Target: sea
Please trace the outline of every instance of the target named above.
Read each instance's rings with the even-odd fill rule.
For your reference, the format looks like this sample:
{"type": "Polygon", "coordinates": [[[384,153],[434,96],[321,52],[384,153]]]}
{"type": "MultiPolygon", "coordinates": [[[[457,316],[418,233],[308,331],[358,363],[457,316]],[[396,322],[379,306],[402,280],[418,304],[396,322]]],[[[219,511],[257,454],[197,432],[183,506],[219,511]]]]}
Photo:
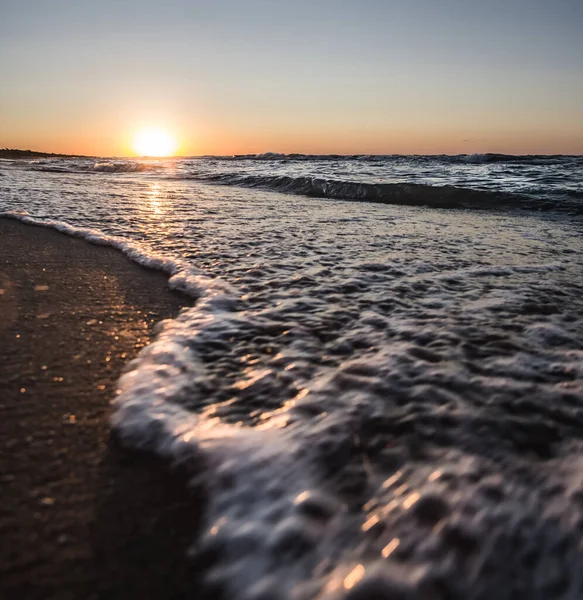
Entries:
{"type": "Polygon", "coordinates": [[[140,264],[168,273],[168,286],[194,298],[175,319],[158,323],[155,338],[121,376],[112,419],[115,434],[125,445],[163,456],[169,467],[180,466],[208,497],[202,533],[192,535],[192,570],[205,568],[205,586],[235,600],[384,599],[545,599],[583,597],[583,157],[482,155],[436,156],[314,156],[270,154],[162,159],[53,158],[27,161],[0,160],[0,213],[118,249],[140,264]]]}

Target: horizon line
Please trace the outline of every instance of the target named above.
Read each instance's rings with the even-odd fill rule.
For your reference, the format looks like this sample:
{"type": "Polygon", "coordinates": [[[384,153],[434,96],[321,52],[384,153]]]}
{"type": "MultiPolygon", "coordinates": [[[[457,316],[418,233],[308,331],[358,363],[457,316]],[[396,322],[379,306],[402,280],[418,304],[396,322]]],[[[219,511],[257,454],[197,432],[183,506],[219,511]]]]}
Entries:
{"type": "Polygon", "coordinates": [[[539,153],[527,154],[522,154],[498,152],[475,152],[471,153],[463,152],[453,154],[445,153],[411,153],[407,154],[399,153],[310,153],[294,152],[288,153],[269,151],[255,153],[211,154],[189,155],[179,154],[164,156],[153,156],[145,155],[141,156],[119,155],[91,155],[71,153],[61,153],[37,150],[0,147],[0,159],[3,153],[18,153],[43,156],[47,157],[68,158],[143,160],[196,159],[203,158],[238,158],[255,157],[273,155],[274,157],[281,156],[345,157],[375,156],[380,157],[410,157],[429,156],[433,157],[446,156],[486,156],[490,155],[499,156],[510,156],[517,157],[524,156],[557,157],[562,156],[583,157],[583,153],[577,154],[558,153],[544,154],[539,153]]]}

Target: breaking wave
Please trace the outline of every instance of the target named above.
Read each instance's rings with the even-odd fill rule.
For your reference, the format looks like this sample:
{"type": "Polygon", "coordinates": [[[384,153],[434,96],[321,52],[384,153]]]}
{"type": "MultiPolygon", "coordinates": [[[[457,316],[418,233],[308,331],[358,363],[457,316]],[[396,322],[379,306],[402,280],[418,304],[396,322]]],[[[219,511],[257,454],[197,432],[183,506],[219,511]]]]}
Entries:
{"type": "Polygon", "coordinates": [[[218,157],[211,157],[223,160],[269,161],[280,160],[304,162],[338,161],[382,162],[403,160],[421,162],[444,162],[466,164],[477,164],[500,163],[531,165],[553,165],[569,163],[583,164],[583,157],[575,155],[514,155],[498,153],[484,153],[449,155],[403,155],[399,154],[377,155],[347,155],[333,154],[315,155],[295,153],[288,154],[273,152],[267,152],[258,154],[247,154],[218,157]]]}
{"type": "Polygon", "coordinates": [[[284,193],[303,195],[312,197],[411,206],[423,206],[435,208],[496,209],[565,210],[583,215],[583,206],[570,202],[565,198],[543,198],[539,196],[472,189],[448,185],[438,186],[410,183],[366,183],[336,180],[316,177],[294,177],[282,175],[249,175],[234,173],[195,175],[186,178],[215,184],[256,188],[284,193]]]}
{"type": "Polygon", "coordinates": [[[161,166],[149,163],[130,162],[102,162],[93,164],[93,171],[97,172],[116,173],[131,173],[152,171],[159,170],[161,166]]]}
{"type": "Polygon", "coordinates": [[[65,161],[61,160],[60,161],[42,162],[35,163],[30,169],[34,171],[53,173],[77,173],[81,174],[102,173],[112,173],[112,174],[156,172],[164,168],[162,164],[147,162],[141,162],[128,160],[120,161],[103,161],[97,162],[82,160],[65,161]]]}

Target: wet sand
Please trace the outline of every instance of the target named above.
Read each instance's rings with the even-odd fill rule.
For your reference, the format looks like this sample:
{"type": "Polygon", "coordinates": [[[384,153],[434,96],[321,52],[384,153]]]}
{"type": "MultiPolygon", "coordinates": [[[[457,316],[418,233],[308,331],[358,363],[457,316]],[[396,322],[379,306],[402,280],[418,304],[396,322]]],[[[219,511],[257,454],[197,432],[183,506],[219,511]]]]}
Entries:
{"type": "Polygon", "coordinates": [[[151,459],[117,448],[110,438],[108,417],[117,379],[125,364],[149,341],[153,323],[175,315],[189,300],[168,291],[164,274],[142,269],[114,250],[95,246],[50,230],[0,219],[0,484],[2,499],[0,506],[0,596],[3,600],[175,598],[196,595],[197,583],[183,556],[199,520],[202,503],[189,496],[181,479],[151,459]]]}

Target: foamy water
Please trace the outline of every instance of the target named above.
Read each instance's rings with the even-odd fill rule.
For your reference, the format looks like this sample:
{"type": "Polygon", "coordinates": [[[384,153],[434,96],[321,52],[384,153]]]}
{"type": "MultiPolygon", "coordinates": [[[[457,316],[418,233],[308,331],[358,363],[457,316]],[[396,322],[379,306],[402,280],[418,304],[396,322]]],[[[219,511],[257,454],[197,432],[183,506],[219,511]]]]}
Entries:
{"type": "Polygon", "coordinates": [[[581,159],[548,157],[509,160],[502,157],[313,159],[270,156],[258,158],[134,162],[130,161],[51,160],[32,163],[0,162],[0,209],[119,249],[140,263],[167,271],[171,287],[191,293],[198,301],[174,320],[159,324],[157,341],[143,351],[122,379],[113,419],[118,435],[129,445],[153,451],[179,463],[207,487],[210,499],[204,534],[192,544],[193,570],[205,565],[207,583],[234,598],[579,598],[583,593],[583,461],[583,241],[581,159]],[[428,203],[434,206],[469,206],[472,210],[407,206],[428,203]]]}

